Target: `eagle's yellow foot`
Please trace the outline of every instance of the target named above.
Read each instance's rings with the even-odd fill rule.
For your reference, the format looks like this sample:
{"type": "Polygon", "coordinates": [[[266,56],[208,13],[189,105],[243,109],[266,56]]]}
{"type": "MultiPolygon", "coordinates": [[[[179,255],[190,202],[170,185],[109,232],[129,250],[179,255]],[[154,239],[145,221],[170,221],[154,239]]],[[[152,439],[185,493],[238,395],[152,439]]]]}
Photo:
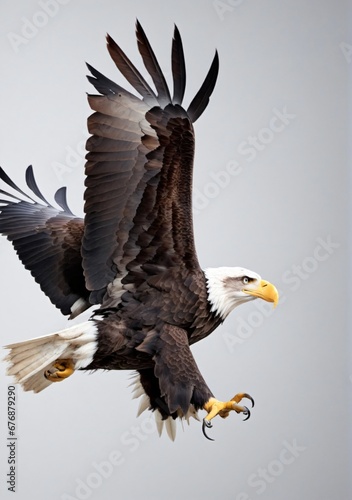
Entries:
{"type": "Polygon", "coordinates": [[[52,367],[44,372],[44,377],[52,382],[56,382],[61,381],[73,374],[74,370],[74,365],[71,359],[58,359],[52,366],[52,367]]]}
{"type": "Polygon", "coordinates": [[[229,416],[230,411],[236,411],[236,413],[243,413],[247,417],[243,420],[248,420],[250,416],[250,410],[246,406],[242,406],[238,404],[244,397],[250,400],[253,408],[254,404],[254,400],[249,394],[245,393],[239,393],[233,397],[229,402],[223,402],[218,400],[214,398],[210,398],[206,404],[204,405],[204,409],[209,413],[203,420],[203,424],[202,428],[204,436],[210,440],[214,440],[208,437],[206,433],[206,428],[211,428],[212,426],[211,420],[217,415],[220,415],[223,419],[229,416]]]}

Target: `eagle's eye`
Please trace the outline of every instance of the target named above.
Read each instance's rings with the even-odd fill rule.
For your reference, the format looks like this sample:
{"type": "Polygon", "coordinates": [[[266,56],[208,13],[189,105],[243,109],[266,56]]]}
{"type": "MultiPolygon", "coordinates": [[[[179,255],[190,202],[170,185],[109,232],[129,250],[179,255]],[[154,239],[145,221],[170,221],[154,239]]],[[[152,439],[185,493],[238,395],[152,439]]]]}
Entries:
{"type": "Polygon", "coordinates": [[[249,282],[249,278],[245,276],[246,277],[243,277],[242,281],[244,285],[247,285],[249,282]]]}

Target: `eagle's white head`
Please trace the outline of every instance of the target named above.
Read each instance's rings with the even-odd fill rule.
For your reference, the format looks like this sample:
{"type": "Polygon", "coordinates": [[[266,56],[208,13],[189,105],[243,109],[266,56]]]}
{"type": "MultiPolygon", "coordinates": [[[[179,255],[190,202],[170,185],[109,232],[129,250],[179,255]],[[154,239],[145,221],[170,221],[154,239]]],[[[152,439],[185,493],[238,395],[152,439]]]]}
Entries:
{"type": "Polygon", "coordinates": [[[224,320],[232,310],[239,305],[254,299],[259,298],[271,302],[276,306],[279,296],[278,292],[275,286],[264,280],[256,273],[247,269],[239,267],[221,267],[217,268],[208,268],[204,270],[207,283],[208,295],[208,299],[212,306],[211,310],[220,315],[224,320]]]}

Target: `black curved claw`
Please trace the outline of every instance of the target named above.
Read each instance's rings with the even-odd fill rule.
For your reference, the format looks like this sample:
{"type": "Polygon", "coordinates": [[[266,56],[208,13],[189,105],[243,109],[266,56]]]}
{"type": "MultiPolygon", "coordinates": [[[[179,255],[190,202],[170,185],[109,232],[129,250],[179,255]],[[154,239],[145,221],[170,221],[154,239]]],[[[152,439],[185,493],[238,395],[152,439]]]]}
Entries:
{"type": "Polygon", "coordinates": [[[242,420],[245,421],[249,419],[251,415],[250,410],[245,406],[244,405],[245,411],[242,413],[247,417],[242,420]]]}
{"type": "Polygon", "coordinates": [[[251,396],[247,395],[247,399],[249,399],[251,401],[252,407],[253,408],[255,404],[255,401],[254,400],[251,396]]]}
{"type": "Polygon", "coordinates": [[[214,439],[210,438],[206,433],[206,428],[212,428],[212,423],[204,418],[203,420],[202,429],[203,435],[209,440],[214,441],[214,439]]]}
{"type": "Polygon", "coordinates": [[[242,396],[242,397],[250,400],[251,402],[252,408],[254,407],[255,403],[254,399],[247,393],[244,393],[242,396]]]}

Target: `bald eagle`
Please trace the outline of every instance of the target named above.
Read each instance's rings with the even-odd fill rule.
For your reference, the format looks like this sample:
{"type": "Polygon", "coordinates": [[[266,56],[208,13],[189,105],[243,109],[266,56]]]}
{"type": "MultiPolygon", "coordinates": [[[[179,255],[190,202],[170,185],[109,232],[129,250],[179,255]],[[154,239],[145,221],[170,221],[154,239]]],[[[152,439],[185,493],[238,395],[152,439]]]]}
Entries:
{"type": "Polygon", "coordinates": [[[154,90],[111,37],[107,34],[107,48],[115,65],[140,96],[136,96],[104,76],[90,65],[88,79],[99,94],[87,96],[92,112],[88,119],[89,138],[87,142],[84,219],[76,217],[68,207],[65,187],[55,193],[56,207],[48,202],[39,189],[31,166],[26,170],[26,182],[31,194],[20,189],[1,168],[0,179],[12,189],[0,193],[5,197],[0,202],[0,231],[13,245],[20,259],[51,301],[63,314],[73,318],[92,306],[98,306],[87,321],[50,335],[8,345],[8,372],[27,391],[39,392],[55,382],[62,381],[78,370],[136,370],[136,395],[142,396],[140,412],[148,408],[155,413],[160,434],[164,424],[171,439],[175,438],[175,420],[196,417],[198,410],[203,409],[208,413],[203,420],[203,433],[217,414],[224,418],[233,410],[249,418],[250,410],[240,404],[243,398],[253,399],[247,393],[239,393],[225,403],[215,398],[199,370],[190,349],[191,345],[205,338],[215,330],[235,307],[257,298],[276,303],[279,297],[276,288],[253,271],[240,267],[200,268],[195,248],[192,218],[192,175],[195,140],[193,124],[206,108],[217,79],[219,63],[217,51],[206,78],[186,110],[182,105],[186,81],[184,53],[179,30],[175,27],[172,43],[172,64],[173,92],[172,96],[154,53],[142,28],[137,20],[136,33],[139,52],[154,85],[154,90]]]}

